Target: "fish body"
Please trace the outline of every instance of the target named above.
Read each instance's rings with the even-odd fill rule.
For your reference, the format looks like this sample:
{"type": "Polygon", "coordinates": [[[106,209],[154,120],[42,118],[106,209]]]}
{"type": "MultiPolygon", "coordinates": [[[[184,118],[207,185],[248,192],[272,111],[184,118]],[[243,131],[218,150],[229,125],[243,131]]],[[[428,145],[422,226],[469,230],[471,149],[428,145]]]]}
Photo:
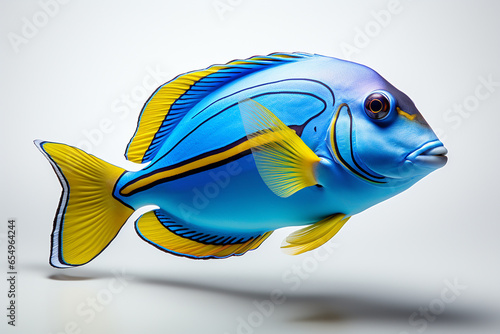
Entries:
{"type": "Polygon", "coordinates": [[[130,214],[147,205],[157,205],[157,209],[143,215],[135,224],[139,236],[161,250],[193,258],[223,258],[255,249],[277,228],[307,225],[288,237],[283,247],[290,253],[297,254],[316,248],[331,238],[350,217],[405,190],[429,173],[446,163],[446,150],[410,99],[371,69],[362,65],[324,56],[295,53],[259,56],[180,75],[157,89],[146,103],[139,118],[138,127],[125,153],[128,160],[146,165],[138,171],[128,171],[108,164],[75,148],[61,144],[37,141],[38,146],[51,162],[63,185],[63,192],[52,236],[51,264],[59,268],[86,264],[98,255],[116,235],[130,214]],[[87,186],[84,194],[79,194],[80,183],[71,179],[93,179],[96,184],[87,186]],[[72,213],[85,212],[86,219],[73,217],[72,213]],[[74,157],[62,162],[62,155],[74,157]],[[75,241],[79,232],[84,240],[75,241]],[[102,179],[107,179],[107,186],[102,186],[102,179]]]}

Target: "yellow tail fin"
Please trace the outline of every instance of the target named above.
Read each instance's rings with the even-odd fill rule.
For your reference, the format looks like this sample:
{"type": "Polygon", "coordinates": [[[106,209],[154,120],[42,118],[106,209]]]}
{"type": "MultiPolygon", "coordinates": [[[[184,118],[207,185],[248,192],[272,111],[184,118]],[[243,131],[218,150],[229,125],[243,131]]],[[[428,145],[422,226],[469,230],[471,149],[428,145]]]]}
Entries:
{"type": "Polygon", "coordinates": [[[82,265],[87,263],[99,255],[114,238],[134,210],[113,197],[112,193],[117,180],[126,170],[103,161],[79,149],[63,144],[40,141],[34,141],[40,150],[49,160],[58,177],[63,189],[53,228],[50,264],[55,267],[62,268],[82,265]]]}

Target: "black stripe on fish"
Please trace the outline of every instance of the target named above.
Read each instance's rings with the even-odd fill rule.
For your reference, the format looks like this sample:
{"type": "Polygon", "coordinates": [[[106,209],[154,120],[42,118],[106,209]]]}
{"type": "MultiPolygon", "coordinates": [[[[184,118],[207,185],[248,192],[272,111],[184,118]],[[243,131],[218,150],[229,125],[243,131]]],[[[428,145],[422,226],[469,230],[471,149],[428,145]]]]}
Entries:
{"type": "MultiPolygon", "coordinates": [[[[165,182],[171,181],[197,173],[218,167],[241,158],[251,153],[251,149],[248,148],[226,158],[192,169],[165,177],[161,177],[147,184],[128,191],[125,189],[142,180],[150,177],[154,177],[154,175],[176,169],[204,158],[208,158],[217,154],[225,152],[242,144],[247,141],[247,137],[243,137],[235,142],[215,150],[203,153],[197,156],[172,165],[154,170],[135,179],[130,181],[124,185],[120,191],[121,196],[130,196],[141,191],[149,189],[152,187],[165,182]]],[[[319,112],[308,119],[301,125],[296,125],[288,126],[296,132],[298,136],[301,136],[304,128],[310,121],[317,117],[326,110],[326,102],[317,96],[317,98],[324,103],[323,109],[319,112]]],[[[185,139],[204,123],[210,119],[230,108],[235,105],[231,105],[211,117],[198,126],[185,136],[169,150],[166,154],[172,151],[181,141],[185,139]]],[[[258,94],[256,97],[265,95],[273,93],[258,94]]],[[[305,93],[296,93],[300,95],[305,93]]],[[[315,95],[307,93],[306,95],[315,95]]],[[[146,169],[150,169],[149,165],[146,169]]]]}
{"type": "MultiPolygon", "coordinates": [[[[291,79],[286,79],[275,81],[257,85],[243,89],[223,97],[211,103],[194,115],[192,116],[192,120],[193,119],[199,115],[212,105],[222,100],[243,92],[248,90],[264,86],[283,82],[292,81],[307,81],[317,83],[323,86],[328,89],[331,94],[332,98],[332,102],[331,105],[332,107],[335,103],[335,98],[334,94],[332,90],[329,86],[322,82],[317,80],[312,79],[300,78],[289,78],[291,79]]],[[[304,92],[294,92],[297,93],[306,93],[304,92]]]]}
{"type": "Polygon", "coordinates": [[[346,168],[359,177],[370,182],[378,184],[383,184],[387,182],[379,181],[385,178],[382,176],[377,176],[370,173],[363,169],[356,160],[353,149],[353,125],[352,114],[349,107],[345,102],[338,107],[338,110],[334,120],[333,129],[333,134],[334,148],[337,154],[336,155],[340,161],[346,168]],[[365,175],[362,174],[348,163],[342,156],[338,147],[336,136],[337,136],[337,131],[336,127],[338,118],[341,111],[343,107],[346,107],[347,113],[349,117],[349,129],[350,151],[352,160],[357,168],[363,173],[367,174],[365,175]]]}

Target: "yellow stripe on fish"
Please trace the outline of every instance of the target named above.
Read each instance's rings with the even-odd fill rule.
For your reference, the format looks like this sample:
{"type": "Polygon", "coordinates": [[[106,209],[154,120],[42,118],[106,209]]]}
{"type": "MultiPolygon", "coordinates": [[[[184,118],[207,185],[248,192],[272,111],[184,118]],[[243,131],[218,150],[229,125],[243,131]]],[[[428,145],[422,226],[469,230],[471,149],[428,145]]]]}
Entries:
{"type": "Polygon", "coordinates": [[[398,107],[396,107],[396,110],[398,114],[405,117],[411,121],[414,121],[417,116],[416,114],[410,114],[402,110],[398,107]]]}
{"type": "Polygon", "coordinates": [[[287,197],[303,188],[317,184],[313,172],[313,165],[320,160],[318,156],[304,144],[297,134],[283,123],[269,110],[251,99],[248,99],[239,104],[247,134],[247,140],[243,139],[199,157],[192,158],[178,164],[165,169],[159,169],[147,174],[128,183],[119,191],[121,195],[128,196],[165,182],[218,166],[222,162],[226,163],[247,154],[252,150],[259,172],[270,189],[280,197],[287,197]]]}
{"type": "Polygon", "coordinates": [[[128,183],[120,190],[120,194],[124,196],[129,196],[133,194],[149,188],[160,183],[180,177],[190,175],[198,171],[205,170],[215,166],[222,162],[236,157],[245,155],[250,153],[252,146],[258,146],[275,141],[275,137],[271,135],[268,134],[259,136],[259,140],[251,142],[246,139],[243,142],[239,141],[226,146],[220,150],[215,150],[209,155],[202,158],[193,158],[179,164],[175,168],[164,170],[157,170],[145,175],[141,178],[128,183]]]}

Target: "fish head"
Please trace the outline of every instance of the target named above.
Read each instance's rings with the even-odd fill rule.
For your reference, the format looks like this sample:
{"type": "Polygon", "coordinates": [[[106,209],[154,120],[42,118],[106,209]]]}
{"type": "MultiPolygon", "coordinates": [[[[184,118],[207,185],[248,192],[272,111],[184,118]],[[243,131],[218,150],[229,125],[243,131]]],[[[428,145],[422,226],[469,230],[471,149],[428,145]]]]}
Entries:
{"type": "Polygon", "coordinates": [[[329,147],[336,161],[355,175],[365,180],[376,184],[387,185],[406,183],[411,180],[415,181],[435,170],[444,166],[447,161],[447,151],[443,144],[438,138],[410,98],[393,86],[373,70],[368,69],[364,71],[368,75],[357,77],[349,86],[341,90],[342,94],[337,100],[335,112],[327,139],[329,147]]]}

